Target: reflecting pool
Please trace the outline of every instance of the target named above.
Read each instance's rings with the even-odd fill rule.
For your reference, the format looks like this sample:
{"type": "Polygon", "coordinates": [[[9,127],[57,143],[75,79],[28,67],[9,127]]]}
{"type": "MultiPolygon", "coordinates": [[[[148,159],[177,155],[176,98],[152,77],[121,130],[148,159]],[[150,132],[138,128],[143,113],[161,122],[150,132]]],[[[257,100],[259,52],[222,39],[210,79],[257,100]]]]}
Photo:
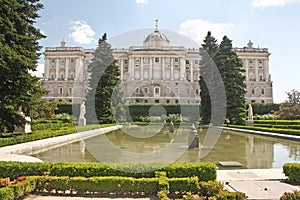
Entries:
{"type": "Polygon", "coordinates": [[[95,137],[83,140],[32,155],[45,161],[54,162],[96,162],[119,163],[142,163],[163,162],[167,163],[174,162],[203,162],[207,161],[216,163],[223,162],[237,162],[243,165],[240,167],[233,167],[229,168],[218,165],[219,169],[246,168],[252,169],[259,168],[281,168],[284,163],[289,162],[300,162],[300,142],[286,140],[260,136],[232,131],[217,129],[198,129],[198,133],[200,144],[200,149],[187,149],[191,129],[188,127],[177,128],[171,133],[168,127],[163,128],[159,126],[153,126],[141,127],[126,127],[106,134],[102,134],[95,137]]]}

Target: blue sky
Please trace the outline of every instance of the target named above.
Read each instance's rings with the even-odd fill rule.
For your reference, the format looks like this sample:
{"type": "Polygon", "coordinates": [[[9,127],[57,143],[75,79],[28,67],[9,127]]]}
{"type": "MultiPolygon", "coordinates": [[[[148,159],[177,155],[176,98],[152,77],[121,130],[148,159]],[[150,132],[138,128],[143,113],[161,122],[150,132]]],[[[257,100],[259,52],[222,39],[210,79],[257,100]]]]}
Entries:
{"type": "MultiPolygon", "coordinates": [[[[68,46],[80,46],[86,48],[95,48],[98,40],[105,31],[108,35],[108,39],[112,39],[126,32],[139,29],[147,28],[151,28],[149,33],[154,29],[155,23],[155,18],[159,20],[159,28],[178,32],[187,36],[199,44],[201,44],[204,37],[209,29],[219,42],[223,35],[227,35],[233,42],[233,47],[245,47],[250,38],[255,47],[261,47],[268,48],[271,54],[270,59],[270,72],[272,76],[273,86],[274,102],[279,103],[284,101],[287,97],[286,92],[295,89],[300,91],[300,64],[298,63],[300,38],[300,0],[212,0],[208,1],[200,0],[111,0],[107,1],[101,0],[40,0],[44,4],[44,8],[40,13],[41,17],[37,20],[37,26],[48,37],[40,41],[40,44],[45,47],[50,47],[59,46],[62,39],[66,41],[68,46]]],[[[43,64],[43,57],[41,57],[39,67],[42,72],[43,64]]],[[[142,41],[137,41],[137,45],[142,44],[142,41]]]]}

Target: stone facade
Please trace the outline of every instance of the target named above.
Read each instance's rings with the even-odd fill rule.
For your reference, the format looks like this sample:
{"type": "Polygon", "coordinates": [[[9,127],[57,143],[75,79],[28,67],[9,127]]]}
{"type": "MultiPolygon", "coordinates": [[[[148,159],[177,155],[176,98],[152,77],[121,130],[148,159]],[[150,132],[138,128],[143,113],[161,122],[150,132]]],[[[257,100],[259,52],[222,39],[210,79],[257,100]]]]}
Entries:
{"type": "Polygon", "coordinates": [[[247,90],[246,97],[247,103],[253,102],[262,103],[273,103],[273,92],[272,85],[271,76],[269,72],[269,57],[271,54],[269,53],[267,48],[253,48],[253,44],[250,40],[246,47],[242,48],[234,48],[234,50],[243,62],[243,66],[245,71],[247,90]]]}
{"type": "MultiPolygon", "coordinates": [[[[113,49],[113,55],[120,69],[121,86],[123,91],[124,99],[128,102],[161,103],[200,103],[200,89],[198,84],[200,73],[200,62],[201,58],[199,49],[189,49],[182,46],[173,46],[165,35],[159,32],[157,25],[154,32],[150,33],[143,42],[143,46],[132,46],[127,49],[113,49]]],[[[89,74],[87,68],[88,64],[91,62],[93,50],[85,49],[78,47],[66,47],[66,43],[62,41],[61,46],[52,48],[47,47],[44,52],[45,58],[45,88],[50,92],[43,98],[49,101],[62,101],[79,102],[83,101],[88,88],[88,82],[89,74]]],[[[248,46],[243,48],[234,48],[234,50],[242,60],[245,71],[247,90],[246,102],[263,102],[261,103],[273,102],[272,91],[272,83],[269,72],[269,55],[268,50],[264,48],[253,48],[250,41],[248,46]]]]}

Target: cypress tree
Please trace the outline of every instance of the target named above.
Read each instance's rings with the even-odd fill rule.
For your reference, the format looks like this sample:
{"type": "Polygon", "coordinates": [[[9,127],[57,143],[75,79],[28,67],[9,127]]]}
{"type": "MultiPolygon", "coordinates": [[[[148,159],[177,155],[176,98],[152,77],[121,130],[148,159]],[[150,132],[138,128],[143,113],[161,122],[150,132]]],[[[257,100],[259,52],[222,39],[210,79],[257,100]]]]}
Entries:
{"type": "Polygon", "coordinates": [[[93,57],[92,61],[89,65],[88,68],[91,74],[91,78],[89,83],[90,89],[87,95],[87,116],[87,123],[111,123],[115,122],[114,118],[114,114],[115,110],[112,107],[116,106],[114,100],[120,96],[114,95],[114,89],[117,88],[117,84],[119,80],[119,70],[113,57],[112,52],[111,45],[107,41],[107,37],[106,32],[98,42],[98,46],[95,51],[93,57]],[[95,112],[96,116],[93,114],[95,112]]]}
{"type": "Polygon", "coordinates": [[[209,91],[208,85],[212,85],[211,81],[214,81],[213,74],[214,76],[213,70],[214,66],[213,65],[213,60],[218,48],[217,41],[211,34],[210,30],[206,36],[203,43],[201,48],[200,51],[202,58],[200,64],[200,78],[199,83],[201,91],[200,93],[201,101],[201,111],[200,113],[202,120],[201,120],[203,124],[207,124],[210,122],[211,118],[211,95],[209,94],[213,91],[209,91]]]}
{"type": "Polygon", "coordinates": [[[232,41],[226,36],[224,36],[222,41],[220,44],[217,52],[214,59],[223,80],[225,88],[226,94],[226,117],[229,118],[232,123],[239,124],[243,124],[246,117],[245,98],[246,91],[245,76],[242,74],[246,71],[243,68],[242,61],[238,57],[236,53],[232,49],[232,41]]]}

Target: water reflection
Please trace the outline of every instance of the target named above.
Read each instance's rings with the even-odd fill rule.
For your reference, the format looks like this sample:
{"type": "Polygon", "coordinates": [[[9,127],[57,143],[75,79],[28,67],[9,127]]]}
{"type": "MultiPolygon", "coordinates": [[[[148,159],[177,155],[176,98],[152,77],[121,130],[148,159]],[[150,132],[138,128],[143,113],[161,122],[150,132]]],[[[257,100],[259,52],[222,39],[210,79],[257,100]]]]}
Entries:
{"type": "Polygon", "coordinates": [[[227,131],[223,130],[215,146],[211,148],[202,144],[209,144],[209,136],[213,137],[213,132],[207,133],[206,129],[198,130],[199,139],[201,148],[197,150],[191,150],[187,149],[189,133],[190,129],[175,129],[175,133],[170,133],[168,129],[163,130],[154,135],[151,127],[140,129],[130,129],[125,131],[119,130],[109,133],[91,138],[39,153],[34,155],[42,160],[52,162],[81,162],[85,161],[98,162],[111,162],[136,163],[159,162],[200,162],[207,161],[217,163],[227,161],[235,161],[241,163],[243,168],[280,168],[285,162],[300,162],[300,143],[297,142],[252,135],[243,133],[227,131]],[[129,130],[131,134],[125,134],[129,130]]]}

